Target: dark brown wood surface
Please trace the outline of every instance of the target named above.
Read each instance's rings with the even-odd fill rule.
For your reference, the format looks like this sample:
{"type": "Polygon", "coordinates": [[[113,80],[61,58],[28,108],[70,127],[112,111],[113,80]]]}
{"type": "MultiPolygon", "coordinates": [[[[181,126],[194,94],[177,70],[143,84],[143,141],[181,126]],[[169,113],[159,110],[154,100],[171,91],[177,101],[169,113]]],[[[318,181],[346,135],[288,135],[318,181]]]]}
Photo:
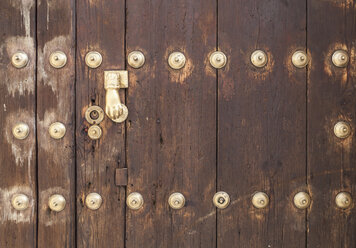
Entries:
{"type": "Polygon", "coordinates": [[[139,69],[128,68],[130,78],[127,98],[129,113],[127,124],[127,141],[128,193],[139,192],[143,197],[145,202],[143,208],[137,211],[127,209],[127,220],[126,229],[127,247],[215,247],[216,212],[211,200],[215,192],[216,148],[216,73],[210,66],[208,60],[209,53],[215,51],[216,43],[216,1],[210,0],[163,0],[140,0],[136,1],[127,1],[127,53],[136,50],[142,51],[147,59],[145,65],[139,69]],[[169,54],[175,51],[183,52],[188,60],[185,67],[179,70],[170,69],[167,62],[169,54]],[[179,210],[170,209],[168,199],[172,192],[180,192],[186,197],[186,206],[179,210]]]}
{"type": "Polygon", "coordinates": [[[0,1],[0,99],[0,176],[0,247],[36,247],[36,210],[37,206],[36,201],[36,157],[35,100],[36,37],[35,8],[35,0],[30,0],[26,1],[0,1]],[[11,204],[11,199],[13,195],[19,193],[26,194],[31,202],[29,208],[21,212],[14,209],[11,204]],[[15,139],[12,134],[12,127],[20,122],[26,123],[29,127],[30,131],[29,135],[26,139],[22,140],[15,139]],[[29,58],[29,62],[25,68],[19,69],[12,66],[11,61],[11,57],[18,51],[26,52],[29,58]]]}
{"type": "MultiPolygon", "coordinates": [[[[105,110],[104,70],[116,70],[125,68],[124,38],[125,30],[125,0],[98,1],[88,0],[77,0],[77,82],[76,91],[77,127],[76,131],[77,139],[77,230],[78,247],[124,247],[125,231],[125,188],[115,185],[115,169],[125,167],[125,124],[119,124],[112,122],[106,115],[104,120],[100,125],[103,131],[102,137],[96,141],[91,140],[86,133],[90,125],[85,121],[84,114],[87,108],[92,105],[98,105],[105,110]],[[85,207],[85,199],[86,195],[95,191],[103,197],[103,205],[96,212],[85,207]],[[88,68],[85,63],[85,54],[90,51],[97,51],[102,54],[103,62],[99,68],[95,69],[88,68]]],[[[121,99],[125,99],[124,90],[120,90],[121,99]]]]}
{"type": "Polygon", "coordinates": [[[218,247],[305,247],[305,211],[296,210],[293,205],[294,194],[306,188],[306,129],[306,69],[295,69],[291,63],[291,56],[298,49],[305,50],[306,40],[306,6],[304,1],[297,0],[281,1],[219,1],[219,27],[219,49],[228,55],[229,62],[225,69],[219,71],[218,122],[218,190],[226,191],[231,197],[231,205],[226,209],[218,212],[218,247]],[[264,50],[268,56],[268,62],[265,68],[255,68],[250,61],[250,57],[255,49],[264,50]],[[258,191],[264,192],[270,196],[270,205],[264,209],[256,209],[251,202],[252,195],[258,191]]]}
{"type": "Polygon", "coordinates": [[[356,113],[355,109],[356,103],[356,59],[355,55],[356,45],[356,12],[354,1],[327,1],[309,0],[308,5],[308,49],[313,57],[308,76],[308,143],[307,147],[308,165],[308,183],[313,199],[312,209],[308,213],[308,247],[324,247],[347,248],[356,247],[356,212],[354,203],[348,210],[340,210],[335,203],[335,196],[341,191],[346,191],[352,194],[354,202],[356,194],[356,169],[355,165],[356,153],[355,131],[356,127],[356,113]],[[331,61],[332,52],[341,48],[350,54],[350,64],[345,68],[336,68],[331,61]],[[335,124],[340,120],[348,122],[352,128],[352,136],[345,139],[340,139],[335,136],[333,130],[335,124]]]}

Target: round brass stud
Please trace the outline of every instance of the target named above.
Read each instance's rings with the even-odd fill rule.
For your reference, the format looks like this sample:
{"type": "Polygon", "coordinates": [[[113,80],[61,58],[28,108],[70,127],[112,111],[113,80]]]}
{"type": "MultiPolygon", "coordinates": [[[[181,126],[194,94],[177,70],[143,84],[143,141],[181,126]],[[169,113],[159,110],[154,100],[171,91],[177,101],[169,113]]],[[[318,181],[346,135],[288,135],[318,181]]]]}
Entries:
{"type": "Polygon", "coordinates": [[[168,200],[168,202],[171,208],[176,209],[180,209],[184,207],[185,203],[185,196],[184,198],[183,194],[177,192],[172,194],[171,194],[168,200]]]}
{"type": "Polygon", "coordinates": [[[350,193],[346,192],[342,192],[338,193],[335,199],[335,201],[336,205],[340,208],[345,209],[350,207],[352,203],[352,198],[350,193]]]}
{"type": "Polygon", "coordinates": [[[303,51],[297,51],[293,54],[292,58],[292,62],[295,67],[299,68],[303,68],[308,64],[309,60],[307,54],[303,51]]]}
{"type": "Polygon", "coordinates": [[[65,66],[67,62],[67,58],[66,54],[61,51],[56,51],[51,54],[49,58],[49,61],[52,67],[59,69],[65,66]]]}
{"type": "Polygon", "coordinates": [[[141,194],[137,192],[132,192],[134,193],[129,194],[126,202],[128,207],[133,210],[137,210],[141,208],[143,206],[144,202],[143,198],[141,194]]]}
{"type": "Polygon", "coordinates": [[[85,202],[87,207],[92,210],[96,210],[100,208],[102,204],[102,197],[97,193],[91,193],[87,195],[85,202]]]}
{"type": "Polygon", "coordinates": [[[343,50],[338,50],[334,52],[332,56],[332,61],[335,66],[340,67],[346,67],[349,61],[349,56],[347,52],[343,50]]]}
{"type": "Polygon", "coordinates": [[[99,67],[102,63],[102,55],[98,52],[94,51],[90,51],[92,52],[88,52],[85,57],[85,61],[87,66],[94,69],[99,67]]]}
{"type": "Polygon", "coordinates": [[[11,61],[13,66],[20,69],[20,68],[24,68],[28,63],[29,59],[27,54],[23,52],[16,52],[12,57],[11,61]]]}
{"type": "Polygon", "coordinates": [[[54,195],[53,195],[49,198],[48,205],[51,210],[56,212],[60,212],[61,211],[65,208],[66,202],[65,198],[62,195],[56,194],[54,195]]]}
{"type": "Polygon", "coordinates": [[[253,52],[251,56],[251,61],[254,66],[259,68],[263,67],[267,64],[268,58],[267,60],[267,55],[264,51],[260,50],[257,50],[253,52]]]}
{"type": "Polygon", "coordinates": [[[254,194],[252,198],[252,202],[253,206],[259,209],[264,208],[269,204],[269,198],[267,194],[263,192],[258,192],[254,194]]]}
{"type": "Polygon", "coordinates": [[[343,121],[340,121],[336,123],[334,127],[334,135],[335,133],[336,137],[341,138],[343,139],[348,137],[351,133],[351,128],[349,124],[343,121]]]}
{"type": "Polygon", "coordinates": [[[217,51],[211,54],[209,59],[210,63],[214,68],[218,69],[222,68],[226,65],[227,59],[226,55],[223,52],[217,51]]]}
{"type": "Polygon", "coordinates": [[[27,138],[29,134],[29,126],[27,124],[23,123],[18,123],[13,127],[12,132],[15,138],[18,139],[22,140],[27,138]]]}
{"type": "Polygon", "coordinates": [[[93,126],[89,127],[88,131],[88,135],[90,139],[95,140],[99,139],[102,135],[102,129],[97,125],[91,125],[93,126]]]}
{"type": "Polygon", "coordinates": [[[217,208],[221,209],[225,209],[230,203],[230,198],[228,194],[226,192],[220,191],[215,194],[213,198],[213,203],[217,208]]]}
{"type": "Polygon", "coordinates": [[[27,196],[23,194],[16,194],[12,196],[11,203],[13,207],[13,208],[19,211],[21,211],[27,209],[29,207],[30,203],[28,196],[27,196]]]}
{"type": "Polygon", "coordinates": [[[294,204],[296,208],[301,209],[305,209],[309,207],[311,203],[311,199],[308,193],[304,192],[298,192],[294,197],[294,204]]]}
{"type": "Polygon", "coordinates": [[[174,69],[179,69],[183,68],[186,62],[186,59],[184,54],[180,52],[174,52],[169,55],[169,57],[168,62],[171,68],[174,69]]]}
{"type": "Polygon", "coordinates": [[[54,122],[56,123],[52,123],[49,128],[49,133],[51,137],[55,139],[59,139],[63,138],[66,132],[66,128],[64,124],[60,122],[54,122]]]}
{"type": "Polygon", "coordinates": [[[144,54],[140,51],[132,51],[128,56],[128,64],[132,67],[137,69],[143,66],[145,62],[145,58],[144,54]]]}
{"type": "Polygon", "coordinates": [[[86,110],[85,115],[85,117],[88,123],[91,124],[99,124],[103,121],[105,114],[102,108],[94,105],[95,106],[91,106],[86,110]]]}

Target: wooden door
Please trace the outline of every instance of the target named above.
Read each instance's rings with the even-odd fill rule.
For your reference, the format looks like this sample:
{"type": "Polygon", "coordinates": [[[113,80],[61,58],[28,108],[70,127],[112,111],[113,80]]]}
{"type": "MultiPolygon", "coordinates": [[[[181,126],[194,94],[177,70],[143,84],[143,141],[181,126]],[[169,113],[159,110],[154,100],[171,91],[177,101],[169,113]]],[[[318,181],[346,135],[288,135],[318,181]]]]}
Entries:
{"type": "Polygon", "coordinates": [[[356,56],[356,6],[354,0],[271,0],[261,1],[223,0],[2,0],[0,4],[0,174],[0,247],[116,247],[139,248],[146,247],[223,248],[227,247],[356,248],[356,219],[355,214],[356,182],[356,144],[354,140],[356,127],[356,56]],[[123,119],[125,107],[129,115],[123,119]]]}

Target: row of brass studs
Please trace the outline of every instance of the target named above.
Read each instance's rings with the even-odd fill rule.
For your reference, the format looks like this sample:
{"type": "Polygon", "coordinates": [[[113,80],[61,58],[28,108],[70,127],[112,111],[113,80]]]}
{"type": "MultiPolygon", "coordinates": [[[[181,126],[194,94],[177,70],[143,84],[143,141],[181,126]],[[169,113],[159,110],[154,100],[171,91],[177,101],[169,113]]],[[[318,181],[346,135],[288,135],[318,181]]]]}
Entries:
{"type": "MultiPolygon", "coordinates": [[[[66,132],[66,128],[64,124],[60,122],[56,122],[51,124],[48,130],[50,135],[53,139],[60,139],[64,137],[66,132]]],[[[20,122],[15,125],[12,130],[13,136],[17,139],[22,140],[27,138],[29,134],[30,130],[29,126],[25,123],[20,122]]]]}

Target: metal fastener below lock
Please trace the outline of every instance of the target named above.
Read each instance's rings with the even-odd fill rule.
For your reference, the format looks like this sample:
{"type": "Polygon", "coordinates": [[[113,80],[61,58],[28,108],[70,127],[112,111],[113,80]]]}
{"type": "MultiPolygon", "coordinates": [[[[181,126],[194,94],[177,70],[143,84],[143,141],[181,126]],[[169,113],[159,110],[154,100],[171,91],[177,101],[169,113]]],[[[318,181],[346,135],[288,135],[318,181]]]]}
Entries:
{"type": "Polygon", "coordinates": [[[309,60],[307,54],[303,51],[297,51],[293,54],[292,58],[292,62],[295,67],[299,68],[303,68],[308,64],[309,60]]]}
{"type": "Polygon", "coordinates": [[[11,203],[13,207],[13,208],[19,211],[21,211],[27,209],[29,207],[30,203],[28,196],[27,196],[23,194],[16,194],[12,196],[11,203]]]}
{"type": "Polygon", "coordinates": [[[346,192],[342,192],[338,193],[335,199],[335,202],[338,207],[342,209],[345,209],[350,207],[352,203],[352,198],[350,193],[346,192]]]}
{"type": "Polygon", "coordinates": [[[170,54],[168,60],[169,65],[172,69],[176,69],[177,70],[183,68],[186,62],[186,59],[184,54],[180,52],[174,52],[170,54]]]}
{"type": "Polygon", "coordinates": [[[27,65],[29,60],[28,55],[24,52],[16,52],[12,57],[11,62],[13,66],[19,69],[23,68],[27,65]]]}
{"type": "Polygon", "coordinates": [[[253,52],[251,56],[251,62],[254,66],[259,68],[263,67],[267,64],[268,58],[267,60],[267,55],[264,51],[260,50],[257,50],[253,52]]]}
{"type": "Polygon", "coordinates": [[[93,105],[95,106],[89,106],[85,113],[85,118],[89,124],[99,124],[103,121],[104,117],[105,116],[104,111],[101,107],[93,105]]]}
{"type": "Polygon", "coordinates": [[[336,137],[343,139],[348,137],[351,133],[351,128],[349,124],[343,121],[340,121],[336,123],[334,127],[334,133],[336,137]]]}
{"type": "Polygon", "coordinates": [[[64,209],[66,205],[66,201],[64,197],[63,196],[59,194],[54,194],[56,195],[53,195],[49,198],[48,205],[51,210],[56,212],[60,212],[64,209]]]}
{"type": "Polygon", "coordinates": [[[128,56],[128,64],[132,67],[136,69],[137,69],[143,66],[145,62],[145,58],[144,54],[140,51],[132,51],[128,56]]]}
{"type": "Polygon", "coordinates": [[[85,61],[87,66],[94,69],[99,67],[102,63],[102,56],[99,52],[93,51],[91,51],[87,53],[85,57],[85,61]]]}
{"type": "Polygon", "coordinates": [[[13,136],[17,139],[22,140],[27,138],[29,134],[29,126],[27,124],[23,123],[19,123],[15,125],[12,130],[13,136]]]}
{"type": "Polygon", "coordinates": [[[92,210],[96,210],[100,208],[102,204],[102,197],[97,193],[91,193],[87,195],[85,202],[87,207],[92,210]]]}
{"type": "Polygon", "coordinates": [[[102,128],[101,130],[100,126],[96,125],[93,125],[89,127],[88,131],[88,135],[90,139],[95,140],[99,139],[102,135],[102,128]]]}
{"type": "Polygon", "coordinates": [[[269,198],[267,194],[263,192],[258,192],[254,194],[252,198],[252,202],[253,206],[259,209],[265,208],[269,203],[269,198]]]}
{"type": "Polygon", "coordinates": [[[56,51],[51,54],[49,58],[49,63],[50,61],[51,66],[57,69],[63,68],[66,65],[67,61],[67,57],[65,53],[61,51],[56,51]]]}
{"type": "Polygon", "coordinates": [[[294,197],[294,204],[296,208],[301,209],[305,209],[309,207],[311,203],[311,199],[309,195],[305,192],[298,192],[294,197]]]}
{"type": "Polygon", "coordinates": [[[223,52],[217,51],[211,54],[209,59],[210,63],[214,68],[218,69],[222,68],[226,65],[227,59],[226,55],[223,52]]]}
{"type": "Polygon", "coordinates": [[[347,52],[343,50],[338,50],[334,52],[332,56],[332,61],[335,66],[340,67],[346,67],[349,61],[349,56],[347,52]]]}
{"type": "Polygon", "coordinates": [[[220,209],[223,209],[227,208],[230,203],[230,199],[229,195],[226,192],[220,191],[216,193],[213,198],[213,203],[216,207],[220,209]]]}
{"type": "Polygon", "coordinates": [[[66,132],[66,129],[64,124],[60,122],[54,122],[56,123],[52,123],[49,128],[49,132],[50,136],[54,139],[60,139],[64,137],[66,132]]]}
{"type": "Polygon", "coordinates": [[[185,204],[185,198],[183,194],[177,192],[172,194],[171,194],[168,200],[170,207],[177,210],[183,208],[185,204]]]}
{"type": "Polygon", "coordinates": [[[137,192],[132,192],[134,193],[129,194],[127,198],[126,203],[129,208],[133,210],[137,210],[139,209],[143,206],[144,202],[143,198],[141,194],[137,192]]]}

